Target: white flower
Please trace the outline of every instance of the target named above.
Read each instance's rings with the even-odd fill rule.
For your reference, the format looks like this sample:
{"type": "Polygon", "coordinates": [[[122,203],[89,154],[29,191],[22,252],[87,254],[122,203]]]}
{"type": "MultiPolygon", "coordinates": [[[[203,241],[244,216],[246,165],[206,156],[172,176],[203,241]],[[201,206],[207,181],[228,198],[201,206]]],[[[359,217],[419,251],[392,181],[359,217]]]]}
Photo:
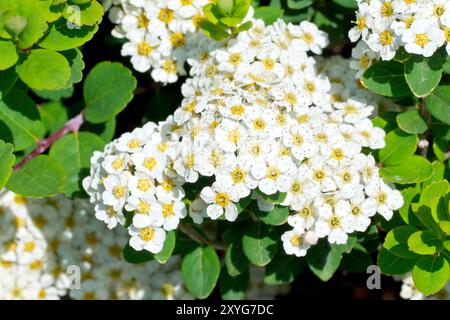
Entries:
{"type": "Polygon", "coordinates": [[[282,192],[288,191],[290,187],[291,176],[294,175],[295,170],[295,166],[290,157],[284,156],[279,157],[273,155],[269,155],[266,160],[266,163],[259,164],[252,167],[251,172],[254,178],[258,180],[258,188],[264,193],[270,195],[276,193],[277,191],[282,192]]]}
{"type": "Polygon", "coordinates": [[[125,204],[129,192],[128,187],[128,180],[130,176],[129,172],[123,172],[118,175],[110,175],[104,179],[103,183],[105,190],[102,195],[102,199],[106,205],[112,206],[115,211],[121,211],[121,210],[125,204]]]}
{"type": "Polygon", "coordinates": [[[353,232],[352,220],[350,216],[351,208],[349,202],[344,200],[340,200],[335,204],[334,208],[327,204],[322,205],[319,209],[319,219],[315,226],[315,230],[318,237],[321,238],[327,236],[328,240],[331,244],[346,244],[348,237],[347,233],[353,232]]]}
{"type": "Polygon", "coordinates": [[[443,31],[436,25],[427,21],[416,20],[412,23],[410,28],[405,31],[402,36],[402,41],[405,42],[405,50],[408,52],[417,54],[422,55],[426,57],[431,57],[438,48],[443,45],[445,39],[443,31]]]}
{"type": "Polygon", "coordinates": [[[237,192],[226,185],[216,182],[214,182],[212,186],[203,188],[200,195],[201,199],[208,205],[206,211],[208,216],[212,219],[217,219],[225,213],[225,218],[229,221],[233,221],[237,219],[238,213],[236,203],[239,199],[237,192]]]}
{"type": "Polygon", "coordinates": [[[166,233],[163,228],[150,226],[142,228],[138,228],[132,225],[129,229],[129,233],[131,237],[129,243],[132,248],[138,251],[146,250],[152,253],[157,253],[161,251],[166,237],[166,233]]]}
{"type": "Polygon", "coordinates": [[[294,255],[298,257],[302,257],[306,255],[307,251],[310,247],[311,245],[304,241],[302,233],[299,233],[294,230],[290,231],[287,231],[282,235],[281,239],[283,242],[283,246],[286,253],[290,255],[294,255]]]}
{"type": "Polygon", "coordinates": [[[390,220],[393,214],[393,210],[397,210],[401,208],[404,203],[403,198],[400,192],[391,188],[380,179],[374,179],[366,186],[365,191],[367,195],[375,201],[378,213],[383,216],[386,220],[390,220]]]}

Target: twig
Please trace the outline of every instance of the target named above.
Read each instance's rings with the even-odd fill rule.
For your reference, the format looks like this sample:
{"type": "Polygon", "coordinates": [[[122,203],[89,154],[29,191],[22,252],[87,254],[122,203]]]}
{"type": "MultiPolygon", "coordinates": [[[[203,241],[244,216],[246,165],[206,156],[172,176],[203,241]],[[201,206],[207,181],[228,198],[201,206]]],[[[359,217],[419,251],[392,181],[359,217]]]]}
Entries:
{"type": "Polygon", "coordinates": [[[210,245],[217,250],[224,251],[225,251],[227,247],[224,243],[216,242],[207,239],[201,235],[192,228],[180,222],[179,226],[179,230],[188,236],[193,240],[199,243],[204,244],[208,244],[210,245]]]}
{"type": "Polygon", "coordinates": [[[37,147],[22,159],[14,168],[14,170],[18,170],[26,164],[30,160],[46,151],[50,146],[65,135],[70,132],[77,132],[82,124],[84,123],[84,117],[82,112],[71,119],[60,129],[56,132],[45,139],[38,142],[37,147]]]}

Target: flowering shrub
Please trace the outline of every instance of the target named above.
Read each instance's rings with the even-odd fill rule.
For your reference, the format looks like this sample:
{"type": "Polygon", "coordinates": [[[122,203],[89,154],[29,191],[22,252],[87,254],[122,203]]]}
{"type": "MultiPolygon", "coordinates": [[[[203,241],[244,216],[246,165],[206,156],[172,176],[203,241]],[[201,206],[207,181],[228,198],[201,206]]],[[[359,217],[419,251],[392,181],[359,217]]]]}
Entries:
{"type": "Polygon", "coordinates": [[[271,2],[269,7],[254,1],[105,0],[101,3],[87,0],[26,0],[22,6],[0,0],[0,205],[0,298],[38,299],[191,299],[220,294],[223,299],[271,298],[288,292],[287,288],[302,272],[328,282],[336,272],[366,274],[367,267],[376,263],[384,274],[404,278],[400,296],[406,299],[442,297],[450,276],[450,231],[448,167],[449,92],[448,1],[354,0],[271,2]],[[74,286],[72,270],[79,271],[80,286],[74,286]],[[99,27],[105,11],[109,17],[99,27]],[[98,52],[105,46],[106,59],[98,52]]]}

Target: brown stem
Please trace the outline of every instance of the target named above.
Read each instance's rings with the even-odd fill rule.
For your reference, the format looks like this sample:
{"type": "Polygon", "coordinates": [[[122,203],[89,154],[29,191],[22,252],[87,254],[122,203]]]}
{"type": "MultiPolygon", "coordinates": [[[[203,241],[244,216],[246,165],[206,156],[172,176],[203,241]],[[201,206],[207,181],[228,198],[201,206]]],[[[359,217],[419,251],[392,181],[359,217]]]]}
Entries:
{"type": "Polygon", "coordinates": [[[226,251],[226,246],[224,243],[216,242],[210,240],[205,238],[192,228],[180,222],[179,226],[179,230],[188,236],[193,240],[201,244],[206,244],[211,245],[214,249],[222,251],[226,251]]]}
{"type": "Polygon", "coordinates": [[[65,135],[70,132],[77,132],[82,124],[84,123],[84,117],[82,112],[76,116],[68,121],[63,127],[56,132],[45,139],[37,142],[37,147],[22,159],[18,164],[14,166],[14,170],[18,170],[26,164],[30,160],[46,151],[50,146],[65,135]]]}

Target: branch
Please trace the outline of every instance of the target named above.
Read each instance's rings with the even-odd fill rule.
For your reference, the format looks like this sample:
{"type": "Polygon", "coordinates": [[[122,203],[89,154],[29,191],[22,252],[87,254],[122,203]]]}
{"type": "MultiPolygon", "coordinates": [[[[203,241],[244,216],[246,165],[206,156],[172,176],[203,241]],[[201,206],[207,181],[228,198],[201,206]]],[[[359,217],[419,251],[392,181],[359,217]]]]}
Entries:
{"type": "Polygon", "coordinates": [[[180,222],[179,226],[179,230],[188,236],[193,240],[201,244],[206,244],[211,245],[214,249],[222,251],[225,251],[227,247],[224,243],[217,242],[211,241],[210,240],[205,238],[192,228],[180,222]]]}
{"type": "Polygon", "coordinates": [[[63,127],[56,132],[45,139],[38,142],[36,148],[27,155],[15,166],[14,165],[14,170],[18,170],[26,164],[30,160],[46,151],[50,146],[65,135],[70,132],[77,132],[82,124],[84,123],[84,117],[82,112],[76,116],[68,121],[63,127]]]}

